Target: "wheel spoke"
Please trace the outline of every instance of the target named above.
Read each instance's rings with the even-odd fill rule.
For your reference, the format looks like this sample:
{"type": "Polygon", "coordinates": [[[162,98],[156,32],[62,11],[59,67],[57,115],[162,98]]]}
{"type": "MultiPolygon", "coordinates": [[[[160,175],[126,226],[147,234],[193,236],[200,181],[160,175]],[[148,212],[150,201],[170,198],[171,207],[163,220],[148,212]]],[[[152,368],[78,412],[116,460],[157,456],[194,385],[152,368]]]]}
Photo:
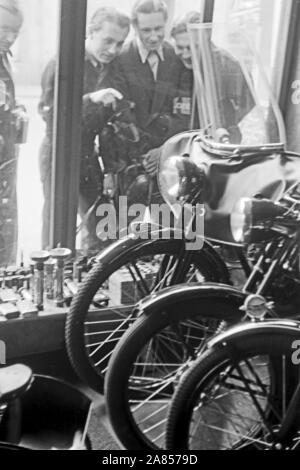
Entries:
{"type": "Polygon", "coordinates": [[[145,281],[144,277],[143,277],[139,268],[136,263],[132,263],[132,267],[128,264],[127,268],[132,277],[133,281],[134,281],[137,288],[140,292],[142,296],[146,296],[150,294],[151,291],[145,281]],[[134,270],[137,275],[137,278],[135,277],[134,272],[134,270]]]}
{"type": "Polygon", "coordinates": [[[166,417],[176,382],[186,367],[185,362],[196,356],[196,351],[202,348],[203,341],[208,335],[207,331],[214,331],[209,321],[185,320],[176,324],[171,323],[151,339],[143,348],[136,359],[129,380],[129,394],[133,391],[137,392],[141,398],[130,400],[130,412],[137,425],[151,442],[163,446],[162,438],[165,436],[166,417]],[[152,426],[146,426],[149,421],[152,426]]]}
{"type": "MultiPolygon", "coordinates": [[[[89,362],[99,374],[103,374],[103,368],[106,364],[114,347],[130,325],[130,315],[117,311],[119,306],[108,292],[121,292],[123,296],[123,278],[122,269],[126,269],[130,276],[128,293],[125,286],[125,295],[133,306],[137,300],[136,293],[141,298],[159,290],[166,286],[174,283],[173,278],[177,276],[181,264],[182,270],[181,275],[187,282],[194,279],[199,269],[192,265],[193,257],[189,258],[190,264],[184,262],[183,253],[150,255],[151,257],[143,256],[134,258],[119,268],[119,275],[116,270],[111,277],[107,278],[106,284],[99,285],[97,292],[104,289],[110,299],[110,303],[114,306],[112,313],[117,316],[111,320],[104,318],[103,320],[87,315],[84,324],[85,349],[89,362]],[[156,272],[156,277],[152,276],[153,281],[151,286],[145,275],[145,265],[152,275],[156,272]]],[[[177,356],[178,363],[182,363],[184,346],[182,338],[177,338],[174,332],[168,334],[164,341],[149,346],[149,350],[144,352],[144,368],[147,367],[149,372],[148,362],[159,362],[159,358],[163,351],[173,359],[158,371],[160,375],[167,374],[170,367],[177,368],[177,364],[171,365],[177,356]],[[180,352],[176,347],[172,353],[175,343],[180,347],[180,352]]],[[[196,332],[202,329],[194,324],[189,341],[199,342],[196,332]]],[[[145,371],[138,370],[140,374],[144,375],[145,371]]],[[[93,315],[93,310],[89,311],[93,315]]],[[[151,373],[155,375],[155,370],[151,373]]]]}
{"type": "MultiPolygon", "coordinates": [[[[221,352],[231,358],[214,373],[215,368],[213,364],[206,366],[211,372],[203,383],[200,378],[206,376],[204,371],[201,375],[193,375],[193,384],[200,383],[194,396],[191,388],[185,386],[185,393],[183,392],[184,382],[179,385],[181,389],[178,394],[181,404],[185,403],[192,396],[192,413],[190,420],[188,440],[188,449],[192,450],[209,449],[240,449],[251,446],[257,448],[273,448],[276,443],[276,430],[280,429],[283,418],[278,412],[278,406],[274,406],[274,385],[273,364],[271,356],[250,356],[239,360],[237,354],[232,355],[224,348],[221,352]]],[[[194,368],[201,366],[201,362],[197,361],[194,368]]],[[[286,359],[283,354],[280,361],[285,363],[286,359]]],[[[280,386],[281,378],[276,376],[280,386]]],[[[280,395],[285,401],[285,393],[280,395]]],[[[180,426],[176,432],[180,432],[180,426]]],[[[173,402],[172,407],[177,405],[173,402]]],[[[188,416],[189,411],[185,410],[188,416]]]]}
{"type": "Polygon", "coordinates": [[[112,339],[118,332],[123,331],[122,328],[123,326],[127,325],[127,328],[125,328],[125,330],[127,329],[129,324],[133,317],[132,315],[129,315],[123,322],[119,324],[115,330],[113,330],[93,352],[88,355],[91,357],[92,357],[99,352],[102,346],[108,341],[112,339]]]}

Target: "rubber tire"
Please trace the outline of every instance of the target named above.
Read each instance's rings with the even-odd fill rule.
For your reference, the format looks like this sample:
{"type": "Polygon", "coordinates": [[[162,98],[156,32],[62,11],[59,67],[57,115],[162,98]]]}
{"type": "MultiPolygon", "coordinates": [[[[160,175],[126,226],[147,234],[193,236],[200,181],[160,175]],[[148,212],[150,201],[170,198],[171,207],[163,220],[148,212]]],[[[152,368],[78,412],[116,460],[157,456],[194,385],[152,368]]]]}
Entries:
{"type": "MultiPolygon", "coordinates": [[[[204,386],[207,380],[211,380],[214,374],[219,372],[229,358],[228,352],[226,348],[216,348],[206,352],[203,356],[198,358],[189,370],[185,374],[174,395],[168,415],[166,437],[166,449],[171,450],[181,451],[196,450],[200,449],[189,449],[189,432],[195,400],[199,394],[199,389],[204,386]]],[[[242,340],[235,345],[234,351],[241,359],[254,354],[261,355],[271,353],[273,356],[276,350],[279,354],[285,351],[291,351],[291,338],[281,333],[276,335],[268,336],[263,335],[258,337],[252,336],[248,338],[244,336],[242,340]]],[[[291,382],[292,391],[297,384],[297,379],[294,375],[295,382],[291,382]]],[[[276,388],[277,382],[275,380],[274,389],[276,394],[276,388]]],[[[274,367],[275,375],[276,378],[276,367],[274,367]]]]}
{"type": "Polygon", "coordinates": [[[137,356],[147,342],[172,322],[177,321],[182,321],[188,318],[194,318],[203,315],[204,318],[209,318],[219,320],[225,320],[230,323],[236,323],[241,320],[242,315],[239,310],[224,304],[215,300],[212,300],[204,305],[199,301],[199,311],[187,312],[187,305],[178,305],[176,309],[168,314],[156,315],[141,315],[122,337],[112,355],[105,385],[105,394],[108,412],[111,424],[120,443],[128,450],[141,450],[145,451],[157,449],[142,433],[132,418],[128,404],[128,384],[132,368],[137,356]]]}
{"type": "MultiPolygon", "coordinates": [[[[84,335],[84,321],[91,302],[96,292],[109,276],[134,258],[138,259],[139,257],[160,254],[169,254],[173,255],[181,251],[183,240],[161,240],[156,240],[150,244],[141,243],[139,247],[136,246],[129,251],[116,258],[113,252],[111,255],[111,259],[102,264],[101,260],[93,267],[72,303],[66,318],[65,333],[65,341],[68,355],[71,363],[75,371],[81,380],[98,393],[103,393],[104,385],[104,377],[98,373],[89,360],[85,352],[84,335]]],[[[229,283],[229,275],[213,256],[213,250],[210,252],[204,249],[194,253],[195,264],[204,274],[208,280],[214,282],[229,283]]]]}

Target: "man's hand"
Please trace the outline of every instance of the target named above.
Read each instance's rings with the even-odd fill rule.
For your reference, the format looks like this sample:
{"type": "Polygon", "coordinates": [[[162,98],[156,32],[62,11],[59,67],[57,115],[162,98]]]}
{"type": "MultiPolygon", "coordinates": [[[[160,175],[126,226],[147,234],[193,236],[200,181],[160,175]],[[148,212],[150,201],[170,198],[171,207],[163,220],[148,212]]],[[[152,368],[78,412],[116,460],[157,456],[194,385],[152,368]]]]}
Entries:
{"type": "Polygon", "coordinates": [[[28,119],[28,114],[25,107],[22,105],[18,105],[12,112],[12,113],[15,118],[15,122],[17,129],[19,129],[21,125],[21,124],[24,120],[28,119]]]}
{"type": "Polygon", "coordinates": [[[118,91],[112,88],[109,88],[101,90],[89,94],[90,99],[93,103],[98,104],[102,104],[105,106],[112,106],[114,110],[116,107],[116,102],[117,98],[119,100],[123,99],[123,95],[118,91]]]}
{"type": "Polygon", "coordinates": [[[46,121],[49,119],[50,112],[52,109],[52,107],[44,105],[44,106],[39,107],[39,112],[45,122],[46,121]]]}
{"type": "Polygon", "coordinates": [[[146,170],[146,171],[150,176],[154,176],[156,174],[157,170],[158,163],[161,153],[161,148],[154,148],[156,149],[151,149],[148,153],[143,156],[144,160],[144,166],[146,170]]]}
{"type": "Polygon", "coordinates": [[[15,109],[12,112],[12,113],[14,117],[16,133],[16,139],[15,143],[18,144],[23,144],[27,142],[28,124],[28,114],[26,108],[22,105],[17,105],[15,109]]]}

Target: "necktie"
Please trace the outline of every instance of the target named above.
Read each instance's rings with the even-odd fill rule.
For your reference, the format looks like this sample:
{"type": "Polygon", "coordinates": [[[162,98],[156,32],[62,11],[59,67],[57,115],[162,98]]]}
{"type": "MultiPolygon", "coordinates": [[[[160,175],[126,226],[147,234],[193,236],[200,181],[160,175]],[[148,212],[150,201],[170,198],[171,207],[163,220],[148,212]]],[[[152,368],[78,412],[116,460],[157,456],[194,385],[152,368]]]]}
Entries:
{"type": "Polygon", "coordinates": [[[96,69],[98,79],[97,84],[98,87],[102,87],[103,82],[106,77],[108,73],[109,68],[98,62],[97,66],[95,67],[95,71],[96,69]]]}
{"type": "Polygon", "coordinates": [[[99,75],[103,72],[104,68],[104,65],[102,63],[98,62],[97,63],[95,67],[97,71],[97,72],[99,75]]]}
{"type": "Polygon", "coordinates": [[[157,76],[159,60],[159,57],[156,51],[151,51],[148,55],[147,60],[151,69],[155,80],[157,80],[157,76]]]}
{"type": "Polygon", "coordinates": [[[7,54],[4,53],[2,54],[1,55],[3,65],[7,72],[10,77],[12,74],[11,66],[8,59],[7,54]]]}

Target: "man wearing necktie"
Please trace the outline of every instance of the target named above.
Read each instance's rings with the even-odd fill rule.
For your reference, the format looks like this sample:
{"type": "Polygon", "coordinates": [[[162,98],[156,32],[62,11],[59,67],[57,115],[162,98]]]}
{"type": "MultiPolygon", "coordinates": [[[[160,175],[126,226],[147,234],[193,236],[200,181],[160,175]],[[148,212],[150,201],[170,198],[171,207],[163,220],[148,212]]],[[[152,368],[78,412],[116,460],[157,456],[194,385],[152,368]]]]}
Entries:
{"type": "Polygon", "coordinates": [[[134,102],[137,121],[140,127],[152,135],[154,147],[162,144],[165,139],[164,132],[159,136],[160,126],[155,126],[155,120],[159,116],[171,115],[172,111],[172,99],[178,85],[180,62],[170,44],[165,41],[166,27],[168,16],[167,7],[163,0],[138,0],[132,9],[131,20],[135,34],[133,40],[126,45],[116,62],[118,74],[115,81],[116,87],[126,98],[134,102]]]}
{"type": "Polygon", "coordinates": [[[0,266],[16,263],[18,233],[17,187],[17,158],[18,154],[16,144],[20,142],[18,134],[21,129],[20,124],[24,112],[24,108],[16,106],[15,97],[15,89],[9,62],[10,53],[10,49],[17,37],[23,21],[23,17],[15,0],[0,0],[0,266]]]}
{"type": "MultiPolygon", "coordinates": [[[[101,132],[111,113],[111,105],[114,105],[115,101],[122,98],[122,94],[115,89],[113,80],[115,58],[119,54],[130,29],[130,22],[127,16],[110,7],[102,7],[95,11],[88,26],[85,48],[83,91],[81,166],[80,175],[79,212],[82,219],[94,204],[102,190],[103,184],[103,174],[99,165],[97,152],[95,152],[95,139],[101,132]]],[[[41,177],[44,189],[44,198],[42,240],[43,249],[49,247],[49,230],[52,156],[53,121],[54,88],[55,84],[56,59],[54,58],[47,64],[42,77],[42,93],[39,105],[39,111],[46,123],[46,134],[41,147],[39,156],[41,177]]],[[[87,252],[101,249],[100,241],[96,233],[97,222],[94,210],[83,225],[82,249],[87,252]]],[[[110,162],[104,161],[105,172],[110,172],[110,162]]]]}
{"type": "MultiPolygon", "coordinates": [[[[131,15],[131,22],[135,33],[134,37],[124,48],[116,62],[117,74],[115,80],[115,86],[123,95],[127,99],[135,103],[135,109],[136,121],[141,129],[146,132],[149,137],[149,145],[146,151],[160,147],[168,137],[169,127],[169,120],[172,113],[173,98],[176,94],[179,81],[180,62],[170,44],[165,39],[168,16],[167,6],[163,0],[137,0],[133,7],[131,15]]],[[[156,182],[145,176],[141,176],[132,194],[127,195],[130,203],[136,202],[146,204],[154,201],[159,202],[160,198],[156,182]]],[[[141,157],[145,162],[149,157],[151,152],[141,157]]]]}

